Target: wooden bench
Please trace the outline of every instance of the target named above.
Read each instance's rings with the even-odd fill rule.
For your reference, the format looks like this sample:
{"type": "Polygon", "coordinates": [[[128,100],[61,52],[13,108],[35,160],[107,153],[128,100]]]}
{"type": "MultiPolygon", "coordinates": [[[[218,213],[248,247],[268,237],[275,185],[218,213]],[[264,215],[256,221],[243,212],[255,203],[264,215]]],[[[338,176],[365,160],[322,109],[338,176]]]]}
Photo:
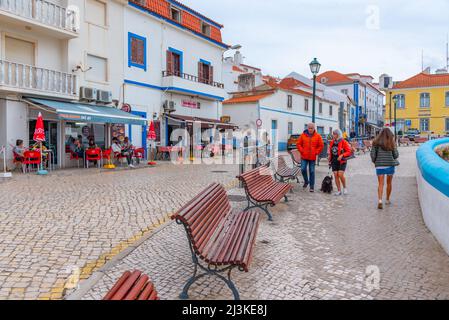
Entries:
{"type": "Polygon", "coordinates": [[[290,153],[292,160],[293,164],[299,168],[301,169],[301,165],[302,161],[301,155],[299,151],[295,149],[296,150],[292,150],[290,153]]]}
{"type": "Polygon", "coordinates": [[[241,272],[248,272],[252,257],[261,214],[254,210],[244,212],[232,209],[224,187],[216,183],[208,187],[171,217],[180,225],[183,225],[186,231],[194,265],[194,274],[186,283],[180,297],[182,299],[188,299],[188,292],[191,286],[198,280],[208,275],[214,275],[226,283],[231,290],[236,300],[240,299],[239,293],[231,279],[231,273],[234,268],[238,268],[241,272]],[[198,276],[198,268],[205,272],[198,276]],[[200,261],[204,261],[205,267],[200,261]]]}
{"type": "Polygon", "coordinates": [[[147,275],[143,275],[141,271],[133,271],[135,272],[126,271],[119,279],[112,288],[102,300],[159,300],[158,294],[154,286],[147,275]]]}
{"type": "Polygon", "coordinates": [[[292,186],[288,183],[282,183],[276,182],[273,178],[271,169],[267,166],[263,166],[249,171],[237,177],[243,184],[248,202],[248,205],[245,211],[255,208],[260,208],[267,214],[269,222],[273,220],[272,216],[268,209],[268,206],[274,207],[278,203],[284,198],[287,203],[288,199],[287,195],[292,188],[292,186]]]}
{"type": "Polygon", "coordinates": [[[373,144],[371,140],[365,140],[364,139],[363,144],[366,149],[365,148],[365,152],[366,150],[370,152],[372,148],[373,144]]]}
{"type": "Polygon", "coordinates": [[[279,178],[280,182],[289,182],[293,180],[296,180],[300,184],[298,176],[300,174],[301,170],[301,169],[295,166],[294,168],[289,167],[285,160],[283,156],[282,157],[281,155],[277,157],[277,165],[275,177],[279,178]]]}
{"type": "Polygon", "coordinates": [[[404,145],[408,146],[412,144],[413,143],[409,140],[411,139],[405,138],[401,138],[399,139],[400,145],[404,145]]]}

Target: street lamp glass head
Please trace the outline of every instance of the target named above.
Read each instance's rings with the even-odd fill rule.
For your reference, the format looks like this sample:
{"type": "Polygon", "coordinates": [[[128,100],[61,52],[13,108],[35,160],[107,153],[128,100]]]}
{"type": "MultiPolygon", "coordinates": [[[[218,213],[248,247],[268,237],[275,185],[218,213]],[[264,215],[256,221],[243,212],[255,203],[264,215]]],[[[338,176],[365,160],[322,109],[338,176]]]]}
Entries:
{"type": "Polygon", "coordinates": [[[394,103],[398,103],[399,99],[400,98],[396,95],[394,95],[393,98],[394,103]]]}
{"type": "Polygon", "coordinates": [[[236,45],[234,45],[229,48],[233,50],[238,50],[242,48],[242,46],[238,44],[236,45]]]}
{"type": "Polygon", "coordinates": [[[313,58],[315,59],[310,63],[310,69],[313,75],[317,75],[319,73],[321,65],[318,61],[317,58],[313,58]]]}

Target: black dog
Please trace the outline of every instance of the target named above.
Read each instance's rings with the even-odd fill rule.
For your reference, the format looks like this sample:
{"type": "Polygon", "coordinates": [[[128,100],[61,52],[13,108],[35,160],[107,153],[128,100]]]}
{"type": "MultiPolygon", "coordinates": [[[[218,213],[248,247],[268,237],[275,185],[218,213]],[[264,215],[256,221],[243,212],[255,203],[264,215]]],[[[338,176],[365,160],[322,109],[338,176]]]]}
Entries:
{"type": "Polygon", "coordinates": [[[323,181],[322,184],[321,190],[324,194],[325,193],[331,194],[333,190],[333,177],[331,176],[326,176],[323,181]]]}

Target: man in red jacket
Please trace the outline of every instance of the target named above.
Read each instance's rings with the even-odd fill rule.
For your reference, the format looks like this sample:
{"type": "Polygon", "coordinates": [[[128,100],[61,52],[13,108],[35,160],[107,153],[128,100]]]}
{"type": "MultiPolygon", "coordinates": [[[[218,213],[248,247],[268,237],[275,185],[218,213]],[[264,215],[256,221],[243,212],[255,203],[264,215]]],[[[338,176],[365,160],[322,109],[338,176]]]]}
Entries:
{"type": "Polygon", "coordinates": [[[301,155],[302,161],[301,165],[302,173],[305,182],[304,189],[306,189],[310,184],[310,192],[314,192],[315,182],[315,168],[316,162],[318,155],[323,151],[324,145],[321,135],[316,132],[315,125],[314,123],[309,123],[307,128],[298,140],[297,144],[297,148],[301,155]]]}

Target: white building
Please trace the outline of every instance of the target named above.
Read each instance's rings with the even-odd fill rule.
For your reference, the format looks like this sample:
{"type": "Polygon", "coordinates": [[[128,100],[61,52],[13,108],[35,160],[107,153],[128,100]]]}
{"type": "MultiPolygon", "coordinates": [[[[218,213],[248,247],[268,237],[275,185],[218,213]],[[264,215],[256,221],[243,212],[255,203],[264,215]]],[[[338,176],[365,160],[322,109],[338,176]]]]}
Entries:
{"type": "Polygon", "coordinates": [[[112,99],[120,100],[122,91],[121,86],[123,82],[124,54],[121,43],[116,36],[124,33],[124,6],[127,1],[81,0],[58,0],[50,2],[43,0],[13,0],[0,2],[0,45],[1,49],[0,70],[0,145],[6,145],[8,152],[8,166],[12,159],[12,147],[18,139],[24,140],[25,146],[31,145],[35,122],[38,112],[42,112],[45,122],[46,146],[53,151],[53,162],[61,168],[72,164],[69,160],[70,154],[66,154],[66,141],[71,137],[81,137],[85,145],[89,137],[93,137],[98,145],[105,147],[110,143],[111,129],[115,124],[146,124],[143,120],[109,106],[112,99]],[[101,93],[99,98],[94,94],[96,90],[82,90],[89,102],[79,103],[80,86],[98,89],[101,93]]]}
{"type": "Polygon", "coordinates": [[[244,64],[244,58],[239,50],[231,57],[226,57],[223,66],[223,80],[226,92],[230,95],[228,96],[231,97],[233,93],[239,92],[250,91],[264,83],[263,79],[262,70],[258,68],[244,64]]]}
{"type": "Polygon", "coordinates": [[[203,120],[204,129],[217,128],[235,128],[231,125],[221,123],[222,103],[226,96],[222,79],[223,54],[229,47],[221,39],[221,25],[174,0],[131,1],[119,0],[63,0],[51,2],[43,0],[12,0],[0,2],[1,57],[0,62],[0,145],[7,145],[9,165],[12,159],[12,147],[17,139],[24,140],[26,146],[32,144],[33,125],[39,111],[43,113],[47,139],[46,144],[53,152],[56,165],[62,167],[74,164],[66,150],[66,142],[72,137],[81,138],[86,145],[91,136],[102,149],[109,147],[112,137],[129,136],[133,145],[146,147],[147,120],[155,120],[158,140],[161,145],[171,144],[168,138],[173,128],[190,127],[194,121],[203,120]]]}
{"type": "Polygon", "coordinates": [[[319,75],[316,80],[322,84],[348,95],[354,101],[357,107],[351,111],[350,117],[351,125],[351,130],[356,131],[358,136],[367,135],[372,135],[383,126],[383,116],[384,94],[379,88],[377,84],[373,83],[373,77],[356,73],[344,74],[334,71],[329,71],[319,75]]]}
{"type": "MultiPolygon", "coordinates": [[[[223,103],[223,115],[230,117],[232,122],[236,124],[243,129],[257,129],[256,123],[259,118],[262,123],[261,129],[270,134],[270,142],[276,146],[277,145],[280,151],[286,150],[289,137],[293,134],[301,134],[312,120],[312,93],[297,88],[301,85],[299,81],[293,78],[286,78],[279,82],[272,78],[267,84],[257,87],[254,91],[238,93],[223,103]]],[[[338,128],[338,102],[329,100],[318,96],[316,102],[316,116],[317,130],[320,134],[325,135],[329,134],[333,129],[338,128]]]]}
{"type": "MultiPolygon", "coordinates": [[[[175,128],[190,128],[193,122],[199,120],[203,121],[203,129],[229,127],[221,122],[222,110],[222,101],[227,97],[222,78],[223,54],[229,47],[222,42],[221,31],[223,26],[176,1],[169,0],[149,1],[147,5],[141,5],[137,1],[131,2],[126,8],[124,20],[126,28],[124,32],[125,54],[127,61],[124,74],[124,101],[130,105],[134,111],[149,119],[155,118],[160,132],[158,142],[162,145],[171,145],[170,136],[175,128]]],[[[139,130],[130,129],[133,143],[145,145],[146,141],[139,130]]]]}

